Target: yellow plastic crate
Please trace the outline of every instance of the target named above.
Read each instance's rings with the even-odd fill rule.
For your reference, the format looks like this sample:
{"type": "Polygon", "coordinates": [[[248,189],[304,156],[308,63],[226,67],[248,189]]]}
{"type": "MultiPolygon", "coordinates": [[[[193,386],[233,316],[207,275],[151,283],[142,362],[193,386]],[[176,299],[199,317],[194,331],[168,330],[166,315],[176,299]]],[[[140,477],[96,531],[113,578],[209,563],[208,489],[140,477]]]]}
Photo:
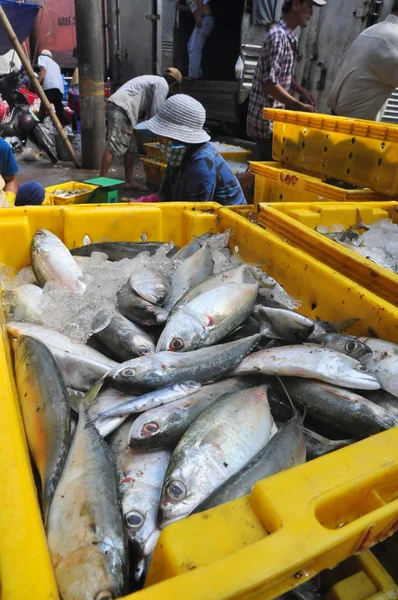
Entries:
{"type": "MultiPolygon", "coordinates": [[[[237,146],[232,145],[228,144],[223,144],[229,149],[224,151],[220,152],[221,156],[226,160],[237,162],[246,162],[251,153],[251,150],[237,150],[237,146]]],[[[164,154],[160,151],[158,141],[153,143],[148,143],[144,144],[145,152],[148,158],[156,159],[161,161],[165,160],[164,154]]]]}
{"type": "Polygon", "coordinates": [[[264,109],[262,117],[274,121],[273,155],[275,159],[298,167],[304,165],[308,168],[331,177],[371,189],[390,196],[398,195],[398,126],[385,123],[325,115],[273,109],[264,109]]]}
{"type": "MultiPolygon", "coordinates": [[[[154,185],[160,186],[163,180],[166,170],[167,166],[166,162],[161,162],[157,159],[148,158],[144,157],[140,157],[140,161],[144,164],[143,165],[146,176],[147,182],[148,182],[154,185]]],[[[164,161],[164,156],[162,160],[164,161]]]]}
{"type": "Polygon", "coordinates": [[[256,218],[259,225],[276,234],[288,243],[305,251],[311,256],[336,270],[392,304],[398,307],[398,275],[353,251],[328,238],[315,230],[317,226],[324,225],[329,227],[334,224],[342,224],[347,230],[356,223],[359,214],[364,222],[369,225],[379,220],[388,218],[398,225],[398,202],[390,201],[388,202],[364,202],[359,205],[349,202],[343,204],[337,203],[275,203],[271,205],[261,203],[256,214],[256,218]]]}
{"type": "MultiPolygon", "coordinates": [[[[191,600],[270,599],[292,588],[326,568],[332,568],[351,555],[364,551],[380,540],[392,534],[398,527],[398,429],[393,429],[258,483],[251,495],[169,526],[162,534],[154,554],[146,589],[129,596],[129,600],[164,600],[184,597],[191,600]]],[[[231,249],[237,247],[243,260],[261,265],[293,295],[302,300],[301,312],[310,316],[330,319],[360,316],[362,320],[351,331],[365,334],[370,327],[381,337],[398,342],[398,309],[299,250],[291,247],[274,234],[248,222],[242,215],[212,203],[166,203],[146,205],[102,205],[3,209],[0,220],[0,261],[16,269],[28,265],[31,240],[37,228],[44,227],[61,237],[69,248],[80,246],[86,234],[93,242],[139,240],[144,233],[149,241],[172,240],[180,246],[207,231],[219,232],[232,228],[231,249]]],[[[3,326],[0,341],[0,371],[3,375],[0,390],[0,584],[3,600],[56,600],[58,595],[39,511],[14,381],[9,346],[3,326]]]]}
{"type": "Polygon", "coordinates": [[[314,176],[309,173],[304,173],[289,169],[287,165],[277,162],[256,162],[250,161],[250,170],[255,176],[254,203],[256,208],[260,202],[344,202],[350,201],[357,202],[365,202],[383,200],[391,199],[369,189],[348,190],[323,182],[322,175],[314,176]]]}
{"type": "Polygon", "coordinates": [[[325,600],[391,600],[398,597],[398,588],[394,580],[384,567],[369,550],[359,555],[352,557],[344,562],[332,571],[325,571],[322,575],[322,580],[326,579],[326,589],[325,600]],[[337,581],[333,580],[337,577],[337,581]]]}
{"type": "Polygon", "coordinates": [[[91,194],[98,186],[87,184],[86,183],[70,181],[70,182],[61,183],[57,185],[46,187],[45,190],[48,193],[52,195],[54,205],[64,205],[85,203],[91,194]],[[56,191],[61,189],[67,191],[84,190],[86,191],[82,193],[68,198],[64,198],[53,193],[56,191]]]}

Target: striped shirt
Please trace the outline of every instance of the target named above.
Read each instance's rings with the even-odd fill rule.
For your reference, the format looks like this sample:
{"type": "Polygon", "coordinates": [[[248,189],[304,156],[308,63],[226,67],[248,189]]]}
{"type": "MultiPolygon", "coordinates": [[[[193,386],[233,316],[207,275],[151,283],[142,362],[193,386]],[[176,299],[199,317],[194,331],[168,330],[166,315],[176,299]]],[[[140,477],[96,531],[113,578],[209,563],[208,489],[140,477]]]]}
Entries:
{"type": "Polygon", "coordinates": [[[298,42],[294,33],[283,19],[270,28],[266,35],[262,51],[256,69],[250,94],[247,122],[247,134],[253,138],[268,138],[272,136],[273,125],[272,121],[263,120],[262,111],[263,107],[274,108],[285,108],[285,106],[270,96],[266,96],[263,87],[264,83],[268,82],[281,85],[286,91],[290,90],[293,74],[298,42]]]}

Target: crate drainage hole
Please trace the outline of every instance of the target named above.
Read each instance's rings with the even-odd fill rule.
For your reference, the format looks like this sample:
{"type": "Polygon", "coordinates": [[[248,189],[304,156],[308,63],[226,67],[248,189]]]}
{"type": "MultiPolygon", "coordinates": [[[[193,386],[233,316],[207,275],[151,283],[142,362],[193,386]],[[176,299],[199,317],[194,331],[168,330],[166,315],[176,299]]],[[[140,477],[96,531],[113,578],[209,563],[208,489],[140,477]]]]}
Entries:
{"type": "Polygon", "coordinates": [[[379,158],[378,162],[378,166],[381,167],[382,163],[382,158],[379,158]]]}
{"type": "Polygon", "coordinates": [[[320,498],[315,511],[315,515],[320,524],[329,529],[335,530],[345,526],[366,515],[394,501],[398,498],[398,467],[392,469],[382,469],[376,474],[372,476],[367,475],[362,481],[355,480],[342,489],[338,489],[326,494],[324,498],[320,498]],[[346,488],[351,485],[351,489],[346,488]]]}

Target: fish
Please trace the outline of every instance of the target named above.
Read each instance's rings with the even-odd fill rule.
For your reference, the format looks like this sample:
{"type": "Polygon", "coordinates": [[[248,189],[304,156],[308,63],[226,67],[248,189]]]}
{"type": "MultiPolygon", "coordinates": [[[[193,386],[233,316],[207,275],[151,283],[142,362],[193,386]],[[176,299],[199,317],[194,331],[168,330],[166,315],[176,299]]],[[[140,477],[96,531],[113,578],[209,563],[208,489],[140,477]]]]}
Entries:
{"type": "Polygon", "coordinates": [[[366,361],[368,357],[372,352],[371,348],[353,336],[334,333],[329,333],[310,338],[311,343],[315,343],[344,354],[362,362],[366,361]]]}
{"type": "Polygon", "coordinates": [[[95,350],[84,344],[74,341],[69,337],[36,324],[13,322],[7,323],[7,331],[11,337],[17,338],[22,335],[27,335],[36,339],[44,343],[51,352],[55,359],[60,369],[66,386],[78,390],[88,391],[100,378],[118,365],[118,363],[104,356],[95,350]]]}
{"type": "Polygon", "coordinates": [[[274,279],[257,267],[250,265],[250,269],[253,275],[260,283],[259,292],[259,296],[256,302],[266,307],[283,309],[288,310],[295,310],[302,304],[297,300],[289,295],[281,285],[274,279]]]}
{"type": "Polygon", "coordinates": [[[171,456],[171,450],[161,450],[150,452],[141,451],[133,449],[127,444],[128,433],[131,423],[129,419],[111,436],[110,445],[116,459],[119,491],[121,499],[123,519],[128,538],[139,557],[144,557],[150,555],[154,549],[160,533],[157,524],[157,516],[164,478],[171,456]]]}
{"type": "Polygon", "coordinates": [[[206,244],[193,255],[182,263],[175,271],[172,277],[171,284],[171,290],[164,303],[164,309],[169,313],[176,303],[188,290],[204,281],[213,272],[214,262],[210,251],[206,244]]]}
{"type": "Polygon", "coordinates": [[[56,490],[50,507],[47,528],[47,539],[55,575],[60,595],[64,600],[114,599],[124,594],[126,577],[127,549],[125,533],[118,495],[118,483],[114,458],[107,444],[102,438],[94,426],[89,423],[85,408],[82,404],[79,411],[79,420],[62,476],[56,490]]]}
{"type": "Polygon", "coordinates": [[[388,429],[397,425],[398,420],[382,408],[363,397],[349,390],[314,380],[306,380],[299,378],[284,379],[284,384],[294,403],[300,407],[306,407],[307,413],[320,421],[333,425],[355,437],[365,437],[388,429]]]}
{"type": "Polygon", "coordinates": [[[359,340],[371,348],[372,353],[364,363],[367,368],[376,375],[383,389],[398,398],[398,345],[387,341],[369,337],[358,337],[359,340]]]}
{"type": "Polygon", "coordinates": [[[177,301],[170,313],[170,317],[186,304],[195,299],[202,294],[215,289],[226,283],[245,284],[245,283],[250,284],[256,283],[256,279],[252,276],[249,265],[244,264],[237,267],[223,271],[219,273],[208,277],[204,281],[190,289],[177,301]]]}
{"type": "Polygon", "coordinates": [[[41,479],[41,503],[44,522],[46,523],[49,509],[66,461],[71,439],[70,426],[70,410],[67,390],[56,362],[51,353],[43,343],[33,338],[26,336],[20,336],[16,344],[15,355],[15,374],[23,421],[29,448],[41,479]]]}
{"type": "Polygon", "coordinates": [[[184,398],[198,391],[201,386],[200,383],[193,381],[187,381],[183,383],[170,385],[147,393],[138,397],[131,398],[119,405],[113,407],[105,411],[98,414],[97,420],[106,419],[112,417],[121,417],[132,414],[144,412],[153,408],[159,406],[184,398]]]}
{"type": "Polygon", "coordinates": [[[201,414],[184,434],[174,451],[165,477],[159,509],[158,522],[160,529],[187,516],[216,489],[248,463],[264,446],[272,435],[271,431],[274,424],[267,398],[268,384],[225,395],[201,414]]]}
{"type": "Polygon", "coordinates": [[[307,457],[309,461],[319,457],[357,442],[357,438],[352,438],[340,440],[331,440],[307,428],[303,428],[306,440],[307,450],[307,457]]]}
{"type": "Polygon", "coordinates": [[[196,508],[195,512],[201,512],[249,494],[256,483],[279,472],[304,463],[306,459],[306,440],[302,429],[303,417],[297,413],[285,424],[284,423],[266,444],[254,457],[250,462],[218,488],[196,508]]]}
{"type": "Polygon", "coordinates": [[[155,345],[149,334],[143,329],[116,311],[113,315],[109,324],[103,329],[96,333],[96,337],[109,349],[116,358],[122,362],[138,356],[143,356],[155,352],[155,345]]]}
{"type": "Polygon", "coordinates": [[[200,414],[223,395],[229,393],[250,387],[250,381],[244,378],[228,378],[215,383],[204,386],[199,390],[188,397],[151,409],[138,416],[132,425],[129,434],[129,442],[130,446],[140,449],[174,448],[187,429],[200,414]]]}
{"type": "Polygon", "coordinates": [[[40,285],[43,286],[49,282],[54,282],[63,287],[72,293],[83,294],[86,289],[86,285],[82,271],[77,265],[68,249],[58,237],[49,231],[44,229],[39,229],[35,234],[32,241],[31,250],[31,264],[36,277],[40,285]]]}
{"type": "Polygon", "coordinates": [[[265,337],[275,339],[281,339],[292,340],[298,342],[304,341],[310,336],[314,329],[314,324],[312,320],[300,314],[290,310],[265,307],[261,305],[257,305],[253,312],[254,317],[260,322],[262,331],[265,337]]]}
{"type": "MultiPolygon", "coordinates": [[[[128,259],[132,259],[136,257],[142,252],[148,252],[152,257],[166,242],[102,242],[100,243],[93,243],[83,246],[71,249],[70,253],[74,256],[86,256],[90,257],[93,252],[99,252],[104,253],[108,256],[108,260],[112,262],[116,262],[126,258],[128,259]]],[[[180,249],[178,246],[174,245],[166,256],[170,258],[180,249]]]]}
{"type": "Polygon", "coordinates": [[[42,304],[43,290],[39,287],[33,284],[24,284],[13,290],[4,290],[2,294],[2,303],[6,321],[21,321],[34,322],[40,324],[42,323],[42,304]]]}
{"type": "Polygon", "coordinates": [[[310,342],[318,337],[328,333],[342,333],[351,328],[355,324],[360,322],[360,318],[351,318],[332,322],[319,319],[314,320],[314,330],[312,334],[308,338],[307,342],[310,342]]]}
{"type": "Polygon", "coordinates": [[[364,394],[367,399],[375,403],[383,408],[395,417],[398,418],[398,401],[397,397],[382,389],[378,390],[365,392],[364,394]]]}
{"type": "Polygon", "coordinates": [[[151,303],[135,294],[128,283],[121,288],[117,295],[118,309],[120,313],[131,321],[139,325],[146,326],[151,326],[160,325],[166,322],[169,313],[164,309],[151,303]]]}
{"type": "Polygon", "coordinates": [[[256,345],[261,337],[261,333],[241,340],[188,352],[182,354],[173,352],[161,352],[134,359],[117,366],[108,373],[105,381],[107,385],[124,391],[131,392],[149,389],[154,389],[164,386],[187,381],[209,382],[233,370],[256,345]]]}
{"type": "Polygon", "coordinates": [[[155,269],[146,269],[143,271],[137,271],[129,278],[129,283],[133,291],[142,298],[155,305],[161,305],[164,301],[166,297],[170,292],[171,288],[167,278],[155,269]]]}
{"type": "Polygon", "coordinates": [[[195,235],[193,240],[184,246],[174,254],[173,259],[175,260],[179,260],[183,261],[189,258],[194,255],[197,251],[201,249],[204,243],[207,239],[211,238],[213,234],[210,231],[197,237],[195,235]]]}
{"type": "Polygon", "coordinates": [[[309,344],[279,347],[257,351],[246,357],[233,371],[232,375],[240,375],[256,373],[261,373],[265,375],[293,376],[316,379],[337,385],[360,389],[379,389],[380,385],[376,377],[363,365],[354,359],[329,349],[309,344]]]}
{"type": "Polygon", "coordinates": [[[241,284],[227,283],[201,294],[180,308],[169,318],[156,346],[156,351],[160,352],[168,350],[174,352],[185,352],[213,345],[240,326],[250,315],[255,305],[258,289],[258,284],[241,284]]]}
{"type": "Polygon", "coordinates": [[[128,414],[120,417],[98,418],[99,414],[122,404],[128,400],[132,400],[133,398],[131,394],[128,395],[112,388],[108,388],[103,390],[97,395],[92,403],[87,403],[86,399],[84,403],[87,409],[88,416],[90,419],[90,423],[94,423],[101,436],[105,437],[114,431],[128,418],[128,414]]]}

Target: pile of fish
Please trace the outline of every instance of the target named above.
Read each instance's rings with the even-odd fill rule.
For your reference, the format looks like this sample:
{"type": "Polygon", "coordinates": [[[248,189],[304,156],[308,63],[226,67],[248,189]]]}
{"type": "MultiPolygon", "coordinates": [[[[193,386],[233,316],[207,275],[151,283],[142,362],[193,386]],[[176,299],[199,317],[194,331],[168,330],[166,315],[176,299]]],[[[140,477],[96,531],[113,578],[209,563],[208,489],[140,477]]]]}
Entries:
{"type": "Polygon", "coordinates": [[[357,210],[358,216],[355,224],[347,230],[344,225],[336,224],[329,227],[321,225],[316,228],[318,232],[337,242],[346,248],[355,252],[375,263],[395,273],[398,273],[398,226],[389,219],[382,219],[369,225],[364,223],[359,210],[357,210]],[[360,230],[365,230],[361,234],[360,230]]]}
{"type": "Polygon", "coordinates": [[[60,188],[53,191],[52,194],[58,197],[63,198],[71,198],[71,197],[87,193],[87,189],[82,189],[68,190],[61,188],[60,188]]]}
{"type": "Polygon", "coordinates": [[[243,263],[228,250],[229,233],[200,236],[181,249],[171,244],[137,242],[92,244],[70,251],[53,233],[42,229],[33,236],[30,266],[11,279],[2,299],[14,355],[15,375],[27,440],[37,476],[38,493],[57,583],[63,600],[117,598],[142,584],[161,529],[189,515],[246,495],[259,480],[398,424],[398,346],[383,340],[341,334],[357,320],[335,323],[312,320],[297,312],[298,303],[277,282],[258,268],[243,263]],[[99,253],[107,255],[95,263],[94,272],[99,281],[101,270],[115,274],[115,306],[95,313],[87,343],[45,326],[49,306],[43,309],[43,295],[48,285],[60,290],[81,309],[93,291],[86,265],[99,253]]]}

